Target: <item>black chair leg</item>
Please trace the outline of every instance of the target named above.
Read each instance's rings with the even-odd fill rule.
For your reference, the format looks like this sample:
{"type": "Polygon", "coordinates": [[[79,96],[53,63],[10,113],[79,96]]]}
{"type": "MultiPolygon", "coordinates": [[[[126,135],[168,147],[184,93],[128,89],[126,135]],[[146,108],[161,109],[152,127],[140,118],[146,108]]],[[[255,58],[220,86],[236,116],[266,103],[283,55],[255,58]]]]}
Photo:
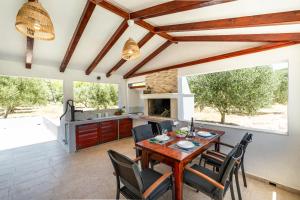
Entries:
{"type": "Polygon", "coordinates": [[[118,184],[117,189],[116,196],[116,200],[119,200],[120,198],[120,185],[118,183],[117,186],[118,184]]]}
{"type": "Polygon", "coordinates": [[[239,183],[238,174],[238,170],[235,170],[235,176],[237,191],[238,195],[238,199],[241,200],[242,200],[241,192],[239,183]]]}
{"type": "Polygon", "coordinates": [[[242,174],[244,185],[247,189],[247,184],[245,172],[244,168],[244,164],[242,160],[241,167],[242,174]]]}
{"type": "Polygon", "coordinates": [[[233,185],[231,182],[230,187],[231,199],[234,200],[235,200],[234,190],[233,185]]]}
{"type": "Polygon", "coordinates": [[[152,162],[150,162],[150,167],[153,171],[154,167],[154,163],[152,162]]]}

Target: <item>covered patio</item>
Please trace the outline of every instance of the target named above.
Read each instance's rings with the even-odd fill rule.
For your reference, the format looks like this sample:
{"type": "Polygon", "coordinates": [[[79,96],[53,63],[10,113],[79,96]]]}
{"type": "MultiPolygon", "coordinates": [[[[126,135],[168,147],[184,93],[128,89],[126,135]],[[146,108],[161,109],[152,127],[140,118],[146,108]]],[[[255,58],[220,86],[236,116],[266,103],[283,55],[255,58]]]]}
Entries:
{"type": "MultiPolygon", "coordinates": [[[[18,77],[55,79],[63,82],[62,102],[65,106],[61,112],[60,124],[52,128],[57,130],[57,135],[31,125],[20,118],[13,120],[13,134],[3,128],[8,121],[0,120],[0,170],[0,199],[116,199],[120,190],[120,198],[157,199],[246,199],[295,200],[300,198],[300,176],[297,172],[300,167],[300,127],[298,123],[300,116],[300,81],[298,77],[300,73],[300,4],[298,0],[277,1],[241,0],[162,1],[88,0],[72,1],[40,0],[39,2],[45,9],[51,22],[45,25],[38,18],[26,25],[27,31],[20,30],[15,16],[25,14],[17,11],[25,6],[27,1],[4,1],[0,3],[1,33],[2,39],[0,47],[0,77],[18,77]],[[133,178],[122,174],[120,165],[134,171],[137,182],[129,182],[133,178]],[[188,172],[198,175],[194,182],[189,181],[188,172]],[[179,146],[183,141],[193,147],[179,146]],[[153,173],[147,179],[143,173],[153,173]],[[152,182],[154,175],[159,178],[152,182]],[[248,134],[250,139],[244,140],[248,134]]],[[[0,79],[0,109],[5,111],[7,104],[3,99],[7,95],[3,89],[5,85],[0,79]]],[[[36,6],[37,1],[29,0],[29,6],[36,6]]]]}

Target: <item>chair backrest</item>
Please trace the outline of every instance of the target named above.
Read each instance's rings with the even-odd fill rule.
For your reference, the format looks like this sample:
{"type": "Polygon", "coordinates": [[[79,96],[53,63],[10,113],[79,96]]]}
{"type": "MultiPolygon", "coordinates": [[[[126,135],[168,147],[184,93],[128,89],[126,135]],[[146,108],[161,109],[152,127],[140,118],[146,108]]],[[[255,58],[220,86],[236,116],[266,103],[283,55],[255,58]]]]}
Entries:
{"type": "Polygon", "coordinates": [[[246,133],[243,137],[240,143],[242,146],[243,144],[243,152],[242,159],[244,159],[244,157],[248,144],[252,142],[252,139],[253,135],[248,133],[246,133]]]}
{"type": "Polygon", "coordinates": [[[108,154],[111,160],[117,177],[117,181],[121,181],[129,190],[140,196],[142,192],[143,188],[143,184],[139,169],[137,164],[133,161],[127,157],[115,151],[109,149],[108,154]]]}
{"type": "Polygon", "coordinates": [[[253,135],[248,133],[246,133],[243,137],[240,143],[241,144],[243,145],[246,150],[247,145],[251,142],[252,142],[252,139],[253,135]]]}
{"type": "Polygon", "coordinates": [[[244,149],[243,145],[239,144],[235,146],[226,157],[220,168],[220,171],[218,177],[218,181],[224,185],[225,185],[225,183],[228,179],[235,166],[236,162],[241,160],[241,158],[243,154],[244,149]]]}
{"type": "Polygon", "coordinates": [[[147,125],[142,125],[135,127],[132,129],[132,133],[135,143],[148,139],[154,137],[153,131],[152,130],[152,126],[149,124],[145,124],[147,125]]]}
{"type": "Polygon", "coordinates": [[[169,120],[167,120],[157,123],[157,126],[160,134],[162,134],[163,130],[167,130],[168,132],[173,130],[172,125],[173,125],[173,121],[169,120]]]}

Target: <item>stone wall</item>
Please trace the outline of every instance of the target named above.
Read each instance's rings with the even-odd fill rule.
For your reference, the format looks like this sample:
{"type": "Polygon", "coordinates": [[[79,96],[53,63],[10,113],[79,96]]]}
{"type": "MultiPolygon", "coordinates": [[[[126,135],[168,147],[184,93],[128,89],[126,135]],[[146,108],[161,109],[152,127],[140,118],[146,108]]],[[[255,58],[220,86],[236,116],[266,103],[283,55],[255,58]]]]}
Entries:
{"type": "Polygon", "coordinates": [[[178,74],[177,69],[173,69],[171,70],[163,71],[147,75],[145,79],[146,81],[146,87],[150,87],[152,91],[152,93],[177,93],[178,91],[178,79],[177,81],[178,74]]]}

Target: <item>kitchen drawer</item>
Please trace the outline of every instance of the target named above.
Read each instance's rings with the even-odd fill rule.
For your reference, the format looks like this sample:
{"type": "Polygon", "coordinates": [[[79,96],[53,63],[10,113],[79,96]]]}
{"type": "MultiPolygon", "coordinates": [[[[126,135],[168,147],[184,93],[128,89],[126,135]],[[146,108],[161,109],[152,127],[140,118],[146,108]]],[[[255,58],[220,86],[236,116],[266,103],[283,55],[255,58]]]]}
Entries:
{"type": "Polygon", "coordinates": [[[132,119],[128,118],[124,118],[126,119],[120,119],[119,122],[120,125],[131,124],[132,124],[132,119]]]}
{"type": "Polygon", "coordinates": [[[76,131],[79,132],[94,131],[98,129],[98,123],[91,123],[93,124],[88,124],[80,125],[76,126],[76,131]]]}

